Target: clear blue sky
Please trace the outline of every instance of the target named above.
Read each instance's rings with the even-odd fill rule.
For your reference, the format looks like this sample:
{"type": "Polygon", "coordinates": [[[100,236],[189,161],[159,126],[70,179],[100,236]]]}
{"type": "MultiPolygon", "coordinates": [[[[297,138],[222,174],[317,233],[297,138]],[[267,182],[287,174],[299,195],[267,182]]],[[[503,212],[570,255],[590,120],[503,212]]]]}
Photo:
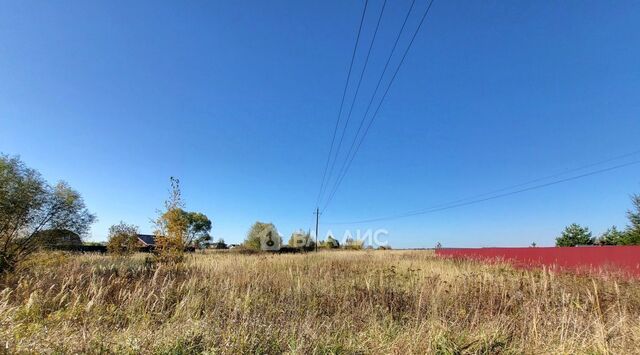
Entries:
{"type": "MultiPolygon", "coordinates": [[[[104,241],[109,226],[122,220],[139,225],[142,232],[152,232],[149,221],[166,198],[170,176],[180,177],[188,209],[205,212],[214,222],[213,237],[239,243],[254,220],[272,221],[286,237],[295,229],[312,227],[314,207],[363,1],[55,1],[1,1],[0,6],[0,152],[19,156],[51,181],[64,179],[83,194],[90,209],[99,216],[90,239],[104,241]]],[[[356,160],[322,221],[350,221],[416,209],[488,191],[640,149],[640,3],[636,1],[436,1],[356,160]]],[[[360,225],[322,226],[340,236],[344,228],[387,228],[392,247],[432,247],[438,240],[446,246],[549,245],[566,224],[576,222],[589,226],[597,234],[613,224],[624,226],[629,194],[640,192],[640,166],[635,166],[488,202],[416,217],[360,225]]],[[[390,1],[361,92],[369,96],[409,0],[390,1]]],[[[367,18],[364,40],[373,29],[374,11],[367,18]]],[[[353,123],[361,117],[363,103],[356,104],[353,123]]],[[[378,11],[382,1],[371,0],[371,9],[378,11]]]]}

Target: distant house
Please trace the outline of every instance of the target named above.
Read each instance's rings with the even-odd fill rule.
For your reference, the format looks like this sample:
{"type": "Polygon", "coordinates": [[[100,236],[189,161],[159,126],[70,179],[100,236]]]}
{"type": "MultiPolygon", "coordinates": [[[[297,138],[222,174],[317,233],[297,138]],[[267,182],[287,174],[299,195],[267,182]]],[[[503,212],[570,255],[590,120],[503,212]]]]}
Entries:
{"type": "Polygon", "coordinates": [[[98,252],[103,253],[107,251],[106,245],[101,245],[97,243],[91,243],[87,244],[83,243],[82,238],[75,232],[64,229],[50,229],[35,233],[33,241],[35,245],[43,249],[52,250],[62,250],[72,252],[98,252]]]}
{"type": "MultiPolygon", "coordinates": [[[[152,252],[156,247],[156,235],[141,234],[137,234],[139,245],[139,251],[144,252],[152,252]]],[[[195,247],[191,246],[187,246],[183,251],[191,252],[195,251],[195,247]]],[[[163,238],[165,237],[160,237],[163,238]]]]}
{"type": "Polygon", "coordinates": [[[80,236],[75,232],[63,229],[51,229],[38,232],[34,237],[35,240],[35,244],[40,246],[46,249],[50,249],[69,248],[82,246],[82,240],[80,236]]]}
{"type": "Polygon", "coordinates": [[[225,242],[217,241],[219,242],[214,242],[209,244],[209,248],[212,249],[227,249],[229,248],[225,242]]]}
{"type": "Polygon", "coordinates": [[[138,239],[141,245],[141,247],[146,248],[154,248],[156,244],[155,241],[155,235],[141,234],[137,234],[138,239]]]}

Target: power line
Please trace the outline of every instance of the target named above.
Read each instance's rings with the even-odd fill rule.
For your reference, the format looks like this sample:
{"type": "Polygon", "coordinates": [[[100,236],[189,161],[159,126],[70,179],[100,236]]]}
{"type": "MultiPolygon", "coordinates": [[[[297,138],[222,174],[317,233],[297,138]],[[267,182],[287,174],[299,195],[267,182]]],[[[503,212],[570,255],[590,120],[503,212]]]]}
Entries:
{"type": "Polygon", "coordinates": [[[365,0],[365,4],[362,13],[359,26],[355,43],[352,53],[352,57],[350,63],[347,77],[344,88],[339,111],[335,126],[333,132],[330,149],[324,169],[321,185],[318,195],[316,205],[319,204],[321,195],[324,188],[325,180],[326,175],[329,163],[332,153],[336,135],[340,120],[343,108],[347,90],[352,70],[363,25],[368,4],[368,0],[365,0]]]}
{"type": "Polygon", "coordinates": [[[382,8],[378,17],[377,23],[367,52],[363,66],[356,88],[351,104],[348,115],[345,121],[343,126],[342,133],[338,142],[338,145],[334,153],[333,161],[331,164],[328,174],[327,181],[330,181],[336,161],[337,161],[342,144],[348,125],[361,85],[363,78],[367,68],[373,46],[375,42],[384,12],[386,6],[387,0],[384,0],[382,8]]]}
{"type": "Polygon", "coordinates": [[[415,3],[415,0],[413,0],[405,17],[402,25],[395,40],[391,51],[388,57],[382,72],[380,76],[370,100],[363,115],[359,125],[344,162],[341,167],[338,176],[338,180],[343,173],[345,165],[351,155],[354,148],[355,144],[358,140],[358,137],[362,129],[364,123],[374,100],[391,61],[392,59],[400,39],[415,3]]]}
{"type": "MultiPolygon", "coordinates": [[[[513,185],[511,185],[488,192],[483,193],[436,205],[435,205],[430,208],[435,208],[478,198],[513,189],[549,179],[556,178],[571,173],[576,172],[600,165],[632,156],[640,154],[640,149],[632,152],[616,156],[571,169],[566,169],[563,171],[537,178],[513,185]]],[[[422,209],[418,210],[408,211],[404,213],[410,213],[418,211],[422,211],[422,209]]]]}
{"type": "Polygon", "coordinates": [[[578,175],[554,181],[525,188],[492,196],[465,202],[445,204],[443,207],[439,207],[435,206],[430,208],[398,214],[390,216],[348,222],[326,223],[333,225],[353,224],[366,223],[388,220],[403,218],[436,212],[479,203],[529,191],[538,189],[562,183],[575,180],[594,175],[626,167],[640,163],[640,160],[634,161],[578,175]]]}
{"type": "Polygon", "coordinates": [[[359,141],[350,159],[347,155],[346,165],[343,164],[344,169],[341,170],[327,201],[323,208],[323,212],[325,211],[333,198],[344,177],[347,173],[357,153],[369,130],[379,111],[381,106],[389,91],[402,65],[403,64],[410,49],[435,0],[431,0],[428,5],[415,31],[412,36],[410,41],[398,65],[373,114],[371,119],[366,127],[363,135],[359,141]]]}

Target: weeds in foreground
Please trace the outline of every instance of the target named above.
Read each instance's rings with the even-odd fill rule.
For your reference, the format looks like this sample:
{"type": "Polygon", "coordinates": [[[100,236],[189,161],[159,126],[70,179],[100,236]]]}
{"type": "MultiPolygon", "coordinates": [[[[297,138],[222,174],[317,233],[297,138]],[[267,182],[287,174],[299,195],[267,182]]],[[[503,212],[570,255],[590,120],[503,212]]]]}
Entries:
{"type": "Polygon", "coordinates": [[[30,268],[4,277],[0,286],[0,337],[8,351],[40,352],[195,353],[433,353],[437,354],[556,353],[635,353],[640,342],[640,285],[636,282],[527,270],[515,270],[507,266],[443,260],[423,251],[344,252],[298,255],[244,255],[239,253],[189,254],[181,265],[148,264],[142,254],[127,258],[91,255],[43,254],[33,261],[30,268]]]}

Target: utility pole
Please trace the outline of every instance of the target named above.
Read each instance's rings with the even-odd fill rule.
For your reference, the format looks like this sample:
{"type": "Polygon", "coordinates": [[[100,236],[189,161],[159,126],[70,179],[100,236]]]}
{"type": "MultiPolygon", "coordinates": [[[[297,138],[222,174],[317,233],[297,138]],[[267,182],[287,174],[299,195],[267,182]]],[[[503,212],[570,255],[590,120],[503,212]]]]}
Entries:
{"type": "Polygon", "coordinates": [[[315,252],[318,252],[318,239],[319,219],[320,211],[319,213],[319,209],[317,206],[316,211],[314,214],[316,214],[316,218],[315,237],[315,252]]]}

